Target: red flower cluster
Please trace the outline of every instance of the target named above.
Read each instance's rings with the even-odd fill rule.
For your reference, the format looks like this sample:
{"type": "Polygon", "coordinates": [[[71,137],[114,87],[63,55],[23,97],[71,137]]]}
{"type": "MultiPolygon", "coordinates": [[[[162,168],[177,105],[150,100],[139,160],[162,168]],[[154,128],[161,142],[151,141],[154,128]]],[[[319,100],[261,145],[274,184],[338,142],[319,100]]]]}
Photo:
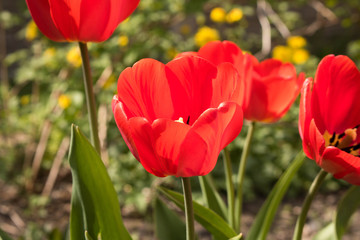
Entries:
{"type": "Polygon", "coordinates": [[[186,55],[196,55],[204,58],[216,65],[223,62],[230,62],[236,67],[240,75],[245,77],[245,88],[244,99],[240,102],[243,107],[244,114],[244,118],[251,121],[256,121],[268,123],[274,122],[283,117],[297,97],[304,81],[304,75],[302,72],[297,78],[296,69],[291,63],[284,63],[275,59],[268,59],[259,63],[255,57],[246,53],[244,54],[238,46],[232,42],[228,41],[214,41],[205,45],[197,52],[189,52],[180,54],[179,57],[186,55]]]}
{"type": "Polygon", "coordinates": [[[360,108],[358,107],[360,103],[360,73],[355,64],[347,56],[337,56],[329,55],[322,60],[319,65],[316,73],[315,80],[311,78],[306,79],[302,90],[301,97],[299,123],[299,131],[303,141],[303,148],[306,155],[313,160],[326,171],[332,173],[336,178],[345,180],[352,184],[360,185],[360,160],[359,156],[360,142],[359,125],[360,127],[360,108]]]}
{"type": "Polygon", "coordinates": [[[26,0],[30,12],[35,22],[43,34],[52,40],[57,41],[69,41],[92,42],[100,42],[108,39],[120,22],[127,18],[135,9],[140,1],[138,0],[54,0],[26,0]]]}
{"type": "Polygon", "coordinates": [[[276,60],[271,59],[260,63],[251,55],[242,53],[241,49],[231,42],[227,41],[215,41],[207,44],[197,52],[184,53],[166,65],[151,59],[141,60],[132,67],[124,70],[118,79],[118,93],[113,99],[112,105],[116,122],[124,139],[134,156],[138,159],[148,172],[160,177],[171,175],[182,177],[188,177],[208,174],[215,166],[219,152],[239,134],[242,126],[243,112],[248,119],[253,121],[274,122],[284,115],[299,93],[304,77],[302,73],[300,77],[296,76],[295,68],[290,64],[284,64],[276,60]]]}

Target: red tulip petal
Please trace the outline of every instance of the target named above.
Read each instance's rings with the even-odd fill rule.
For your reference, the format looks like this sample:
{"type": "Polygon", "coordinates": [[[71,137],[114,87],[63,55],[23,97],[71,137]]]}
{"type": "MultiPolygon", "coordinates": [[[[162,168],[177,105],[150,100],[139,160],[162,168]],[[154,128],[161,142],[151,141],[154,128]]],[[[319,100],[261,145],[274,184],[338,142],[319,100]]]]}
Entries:
{"type": "Polygon", "coordinates": [[[75,41],[79,39],[79,34],[80,14],[80,10],[81,0],[75,0],[71,1],[63,0],[48,0],[49,2],[51,14],[53,21],[57,28],[62,34],[66,39],[68,41],[75,41]]]}
{"type": "MultiPolygon", "coordinates": [[[[292,73],[296,70],[295,69],[291,64],[287,63],[283,64],[281,61],[274,59],[268,59],[256,64],[254,64],[254,71],[258,74],[260,78],[262,77],[279,76],[281,71],[282,72],[287,73],[288,77],[291,78],[295,75],[292,73]],[[283,71],[282,69],[282,65],[286,66],[283,71]]],[[[287,77],[283,74],[281,76],[287,77]]]]}
{"type": "Polygon", "coordinates": [[[63,41],[66,39],[65,38],[60,32],[55,25],[53,20],[51,16],[49,2],[48,0],[26,0],[29,10],[35,22],[42,33],[52,40],[57,41],[63,41]]]}
{"type": "Polygon", "coordinates": [[[153,59],[143,59],[138,62],[131,68],[125,69],[121,74],[118,80],[118,87],[117,85],[119,101],[123,102],[125,107],[125,111],[129,118],[136,116],[146,117],[151,122],[158,118],[166,118],[173,119],[174,111],[171,94],[168,81],[165,75],[165,65],[153,59]]]}
{"type": "MultiPolygon", "coordinates": [[[[310,123],[309,130],[309,143],[308,148],[305,148],[304,149],[305,154],[311,159],[315,160],[318,165],[322,167],[322,155],[325,149],[325,143],[324,139],[322,135],[319,131],[316,125],[314,120],[312,119],[310,123]],[[309,150],[307,152],[305,149],[309,150]]],[[[303,141],[303,145],[304,147],[304,143],[303,141]]]]}
{"type": "Polygon", "coordinates": [[[129,120],[129,124],[132,137],[138,151],[139,157],[139,161],[148,172],[155,175],[159,177],[163,177],[167,176],[168,170],[159,159],[155,153],[154,148],[155,139],[152,127],[148,120],[144,118],[140,117],[135,117],[130,119],[129,120]]]}
{"type": "MultiPolygon", "coordinates": [[[[233,102],[224,102],[217,108],[212,108],[205,111],[194,124],[191,129],[187,138],[188,140],[195,133],[201,137],[207,145],[208,153],[202,161],[201,166],[200,164],[194,169],[201,169],[201,175],[204,175],[208,173],[214,168],[219,154],[222,149],[237,137],[241,130],[243,121],[242,111],[241,106],[233,102]]],[[[185,161],[192,162],[191,157],[182,157],[185,161]]],[[[189,145],[183,148],[186,149],[192,147],[189,145]]],[[[182,151],[183,155],[187,153],[186,151],[182,151]]],[[[185,167],[188,164],[184,163],[185,167]]]]}
{"type": "Polygon", "coordinates": [[[118,11],[118,15],[123,11],[118,8],[114,9],[112,5],[114,1],[108,0],[104,0],[100,1],[96,0],[81,0],[81,3],[79,11],[79,16],[74,16],[76,22],[79,22],[78,39],[82,41],[88,42],[86,41],[100,42],[106,40],[117,26],[119,22],[115,24],[111,21],[114,17],[111,12],[118,11]],[[112,31],[104,34],[107,28],[112,28],[112,31]],[[79,17],[79,19],[76,18],[79,17]]]}
{"type": "Polygon", "coordinates": [[[238,71],[241,79],[243,79],[246,88],[251,87],[246,85],[251,82],[252,68],[253,56],[249,54],[243,54],[242,50],[234,43],[230,41],[222,41],[224,42],[217,41],[213,41],[208,43],[201,48],[198,53],[199,56],[204,58],[216,65],[220,65],[221,63],[228,62],[233,64],[238,71]]]}
{"type": "Polygon", "coordinates": [[[123,107],[124,109],[123,103],[121,103],[115,95],[112,101],[112,111],[113,109],[114,116],[116,123],[125,142],[136,159],[140,160],[139,159],[138,150],[137,152],[136,146],[131,135],[131,131],[130,129],[131,127],[128,122],[128,119],[125,113],[123,107]]]}
{"type": "Polygon", "coordinates": [[[358,168],[356,169],[354,169],[354,171],[344,176],[342,179],[350,183],[351,184],[356,185],[360,185],[360,169],[358,168]]]}
{"type": "Polygon", "coordinates": [[[193,167],[195,161],[204,161],[201,159],[196,159],[195,156],[198,156],[199,152],[206,151],[206,145],[202,144],[200,147],[197,141],[202,138],[194,136],[193,138],[186,137],[192,127],[184,123],[177,122],[167,119],[157,119],[152,126],[153,130],[154,142],[154,150],[157,155],[158,159],[160,165],[162,165],[163,173],[167,175],[173,175],[179,177],[187,177],[194,176],[198,175],[196,171],[193,167]],[[189,166],[183,166],[184,159],[183,158],[184,154],[192,159],[189,166]],[[183,145],[187,145],[191,143],[191,148],[183,150],[183,145]],[[189,172],[185,170],[187,168],[191,169],[195,172],[189,172]]]}
{"type": "MultiPolygon", "coordinates": [[[[190,117],[190,126],[198,118],[200,114],[210,106],[212,95],[212,82],[215,77],[216,79],[217,72],[217,68],[212,64],[206,60],[195,56],[187,56],[185,57],[177,58],[167,64],[167,77],[169,80],[173,95],[174,106],[177,108],[184,105],[189,109],[188,113],[190,117]]],[[[184,111],[175,109],[175,112],[179,112],[184,111]]],[[[180,116],[185,118],[186,116],[180,116]]]]}
{"type": "Polygon", "coordinates": [[[199,56],[197,52],[194,52],[190,51],[188,52],[184,52],[177,54],[175,58],[178,58],[190,56],[199,56]]]}
{"type": "Polygon", "coordinates": [[[347,181],[352,184],[360,185],[360,158],[356,157],[337,148],[333,147],[327,147],[324,152],[323,157],[322,163],[320,166],[326,171],[333,174],[335,178],[342,179],[347,181]]]}
{"type": "Polygon", "coordinates": [[[213,85],[212,90],[213,88],[212,101],[209,107],[217,107],[221,102],[230,101],[235,101],[237,104],[242,105],[244,97],[244,83],[243,79],[239,75],[233,64],[225,62],[219,65],[216,79],[213,80],[213,85]]]}
{"type": "Polygon", "coordinates": [[[300,105],[299,114],[299,124],[298,126],[300,135],[303,141],[303,148],[305,153],[309,158],[313,158],[313,152],[310,145],[309,138],[309,128],[310,122],[312,118],[311,103],[311,97],[312,85],[313,81],[312,78],[308,78],[304,83],[303,87],[301,91],[300,105]]]}
{"type": "Polygon", "coordinates": [[[139,4],[140,0],[110,0],[110,13],[109,21],[106,28],[102,34],[101,38],[98,40],[101,41],[106,40],[114,31],[119,24],[121,22],[131,15],[139,4]]]}
{"type": "Polygon", "coordinates": [[[313,92],[312,105],[312,109],[315,121],[321,133],[324,133],[326,129],[329,133],[342,133],[348,128],[353,128],[359,124],[360,114],[360,98],[358,97],[360,93],[360,73],[355,64],[346,56],[337,56],[329,55],[323,59],[320,63],[316,74],[313,92]]]}
{"type": "Polygon", "coordinates": [[[199,56],[200,56],[208,60],[214,64],[217,65],[224,62],[228,62],[232,63],[236,66],[238,67],[242,65],[244,60],[244,56],[241,50],[235,43],[228,41],[211,41],[202,47],[198,52],[199,56]]]}
{"type": "MultiPolygon", "coordinates": [[[[226,126],[225,130],[223,131],[221,144],[220,145],[220,150],[224,148],[229,144],[239,135],[243,125],[243,112],[241,106],[238,105],[233,103],[227,102],[221,104],[218,108],[221,113],[223,118],[231,119],[226,126]],[[232,117],[230,116],[232,111],[234,111],[232,117]]],[[[225,122],[222,123],[225,125],[225,122]]]]}

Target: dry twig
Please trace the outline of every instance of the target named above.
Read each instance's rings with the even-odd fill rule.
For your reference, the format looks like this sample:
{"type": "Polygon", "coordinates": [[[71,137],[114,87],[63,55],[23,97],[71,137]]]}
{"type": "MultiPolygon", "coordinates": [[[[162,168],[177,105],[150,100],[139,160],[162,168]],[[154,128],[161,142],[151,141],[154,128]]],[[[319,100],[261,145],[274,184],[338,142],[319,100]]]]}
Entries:
{"type": "Polygon", "coordinates": [[[44,196],[49,197],[53,188],[60,169],[62,161],[68,149],[69,143],[69,137],[65,137],[62,141],[58,149],[58,151],[55,157],[49,174],[44,187],[41,195],[44,196]]]}

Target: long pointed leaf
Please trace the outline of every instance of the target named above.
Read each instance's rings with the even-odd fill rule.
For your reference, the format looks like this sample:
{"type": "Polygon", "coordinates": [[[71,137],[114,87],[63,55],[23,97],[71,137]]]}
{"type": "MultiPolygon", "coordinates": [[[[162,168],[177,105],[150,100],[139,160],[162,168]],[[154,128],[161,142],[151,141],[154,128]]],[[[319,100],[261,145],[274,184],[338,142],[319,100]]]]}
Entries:
{"type": "Polygon", "coordinates": [[[338,239],[342,239],[342,237],[346,231],[349,222],[354,212],[359,208],[360,204],[360,187],[358,186],[352,186],[346,193],[341,200],[338,205],[335,218],[335,225],[336,235],[338,239]]]}
{"type": "Polygon", "coordinates": [[[158,198],[156,198],[155,201],[154,216],[155,214],[155,231],[156,235],[159,240],[182,240],[186,238],[186,228],[185,223],[181,220],[177,214],[172,211],[158,198]]]}
{"type": "Polygon", "coordinates": [[[299,169],[302,165],[304,161],[305,157],[304,153],[301,151],[296,157],[295,159],[282,175],[270,193],[268,197],[262,206],[256,217],[246,238],[246,239],[251,240],[265,239],[280,203],[290,184],[293,178],[299,169]]]}
{"type": "MultiPolygon", "coordinates": [[[[236,232],[217,214],[213,211],[203,206],[195,201],[193,201],[194,212],[194,216],[197,222],[199,223],[213,235],[216,239],[223,240],[227,240],[236,236],[236,232]]],[[[178,193],[162,187],[158,188],[167,198],[173,202],[182,209],[184,209],[184,199],[182,194],[178,193]]]]}
{"type": "Polygon", "coordinates": [[[79,128],[73,125],[71,129],[71,141],[69,157],[69,161],[72,173],[73,181],[72,211],[70,221],[70,238],[73,240],[85,239],[85,230],[92,239],[97,239],[100,233],[102,240],[112,240],[116,239],[127,240],[131,238],[122,221],[120,209],[116,193],[113,186],[106,169],[101,160],[98,154],[86,138],[80,131],[79,128]]]}
{"type": "Polygon", "coordinates": [[[203,197],[205,200],[207,207],[214,211],[224,219],[227,219],[227,209],[225,204],[223,200],[216,189],[209,174],[204,176],[199,176],[199,180],[202,192],[203,197]]]}

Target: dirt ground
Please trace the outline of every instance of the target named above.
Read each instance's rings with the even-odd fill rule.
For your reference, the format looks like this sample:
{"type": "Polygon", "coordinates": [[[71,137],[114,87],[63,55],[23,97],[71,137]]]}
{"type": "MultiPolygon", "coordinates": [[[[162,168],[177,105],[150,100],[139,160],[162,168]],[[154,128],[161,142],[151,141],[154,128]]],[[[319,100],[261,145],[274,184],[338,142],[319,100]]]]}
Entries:
{"type": "MultiPolygon", "coordinates": [[[[16,239],[29,231],[29,225],[38,226],[49,231],[56,228],[61,231],[65,231],[68,222],[70,210],[71,184],[69,180],[69,170],[65,170],[59,174],[60,179],[51,193],[50,198],[32,197],[29,198],[14,185],[0,181],[0,228],[16,239]],[[44,204],[46,198],[48,202],[44,204]]],[[[328,195],[319,195],[315,198],[308,215],[308,219],[303,232],[303,239],[306,240],[312,239],[315,234],[333,218],[337,203],[342,194],[330,194],[328,195]]],[[[302,199],[286,200],[282,205],[278,214],[275,219],[267,239],[286,240],[291,239],[297,216],[300,211],[302,199]]],[[[124,223],[135,240],[146,240],[155,239],[152,224],[137,215],[123,215],[124,223]]],[[[242,229],[245,234],[251,225],[253,220],[263,201],[263,199],[244,204],[244,212],[242,220],[242,229]]],[[[347,234],[343,239],[347,240],[360,239],[360,228],[357,226],[360,221],[360,212],[358,211],[354,216],[350,227],[347,234]]],[[[198,224],[196,228],[200,238],[205,240],[210,239],[209,234],[198,224]]]]}

